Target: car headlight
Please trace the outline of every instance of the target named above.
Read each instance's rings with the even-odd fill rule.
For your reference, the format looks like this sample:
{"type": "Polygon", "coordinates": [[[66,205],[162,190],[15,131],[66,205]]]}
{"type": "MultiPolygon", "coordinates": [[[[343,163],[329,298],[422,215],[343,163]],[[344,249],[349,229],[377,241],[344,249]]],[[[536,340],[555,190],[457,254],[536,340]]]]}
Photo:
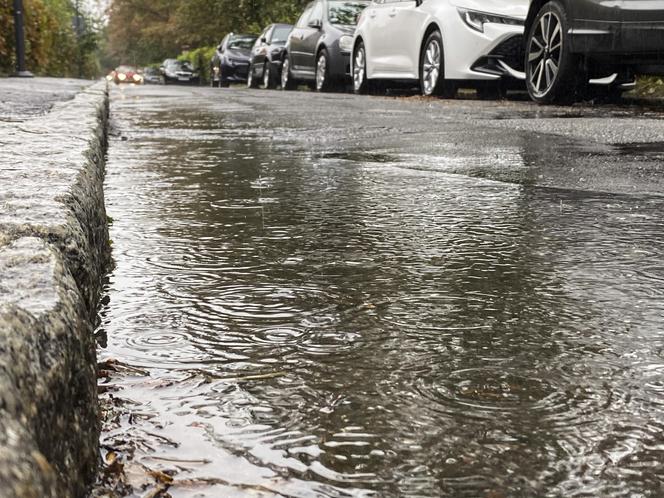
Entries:
{"type": "Polygon", "coordinates": [[[120,81],[122,81],[126,80],[126,75],[123,73],[119,73],[117,76],[120,81]]]}
{"type": "Polygon", "coordinates": [[[139,82],[143,79],[140,75],[136,74],[134,76],[133,74],[133,79],[135,82],[139,82]]]}
{"type": "Polygon", "coordinates": [[[524,20],[505,16],[501,16],[482,12],[459,8],[457,9],[463,21],[471,28],[480,32],[484,32],[484,25],[490,23],[511,25],[524,26],[525,24],[524,20]]]}
{"type": "Polygon", "coordinates": [[[353,43],[353,37],[348,35],[344,35],[340,37],[339,42],[339,47],[341,51],[346,52],[351,52],[353,43]]]}

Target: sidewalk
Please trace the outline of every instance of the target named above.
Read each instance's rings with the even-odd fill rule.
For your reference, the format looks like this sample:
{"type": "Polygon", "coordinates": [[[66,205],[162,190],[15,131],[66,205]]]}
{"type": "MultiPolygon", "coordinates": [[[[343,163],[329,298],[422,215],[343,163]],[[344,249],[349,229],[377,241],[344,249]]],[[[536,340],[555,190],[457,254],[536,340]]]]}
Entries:
{"type": "Polygon", "coordinates": [[[95,81],[72,79],[48,78],[0,78],[0,121],[18,122],[48,113],[55,103],[73,99],[77,93],[92,85],[95,81]]]}
{"type": "Polygon", "coordinates": [[[0,80],[0,316],[0,498],[39,498],[82,497],[96,473],[99,428],[97,402],[94,327],[101,280],[109,260],[109,245],[103,194],[104,158],[107,137],[108,99],[106,82],[36,79],[32,80],[0,80]]]}

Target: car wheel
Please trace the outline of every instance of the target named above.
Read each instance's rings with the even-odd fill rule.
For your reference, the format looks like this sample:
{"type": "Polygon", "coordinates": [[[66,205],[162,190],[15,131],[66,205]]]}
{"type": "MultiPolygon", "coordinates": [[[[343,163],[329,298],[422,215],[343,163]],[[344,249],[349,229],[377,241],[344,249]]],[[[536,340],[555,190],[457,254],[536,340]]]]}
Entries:
{"type": "Polygon", "coordinates": [[[576,95],[580,82],[584,77],[579,68],[579,60],[571,53],[568,33],[569,25],[564,8],[555,0],[544,5],[538,13],[529,31],[526,43],[526,83],[529,95],[533,101],[542,104],[567,103],[572,101],[576,95]]]}
{"type": "Polygon", "coordinates": [[[370,83],[367,78],[366,67],[366,51],[363,43],[361,41],[355,49],[353,57],[353,90],[355,94],[367,94],[370,90],[370,83]]]}
{"type": "Polygon", "coordinates": [[[267,60],[264,65],[263,71],[262,84],[262,89],[269,89],[273,88],[273,80],[271,68],[271,63],[267,60]]]}
{"type": "Polygon", "coordinates": [[[424,44],[420,57],[420,87],[422,95],[427,96],[435,96],[448,97],[452,96],[451,88],[444,78],[444,51],[442,37],[438,31],[434,31],[429,35],[424,44]]]}
{"type": "Polygon", "coordinates": [[[296,89],[297,83],[292,76],[290,68],[290,62],[289,57],[290,56],[286,55],[283,62],[281,78],[281,86],[282,90],[288,90],[288,91],[296,89]]]}
{"type": "Polygon", "coordinates": [[[315,76],[315,90],[319,92],[329,92],[332,88],[332,82],[329,73],[329,67],[328,63],[329,59],[329,55],[327,49],[322,49],[319,53],[317,58],[315,76]]]}
{"type": "Polygon", "coordinates": [[[254,75],[255,71],[253,64],[250,64],[248,69],[247,80],[247,88],[257,88],[258,84],[256,80],[254,75]]]}

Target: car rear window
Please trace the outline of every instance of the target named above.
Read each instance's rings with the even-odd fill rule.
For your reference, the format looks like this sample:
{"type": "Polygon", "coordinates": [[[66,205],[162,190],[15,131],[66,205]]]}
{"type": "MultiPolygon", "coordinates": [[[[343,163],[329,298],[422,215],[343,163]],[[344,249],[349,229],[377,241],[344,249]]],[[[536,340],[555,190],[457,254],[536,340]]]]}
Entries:
{"type": "Polygon", "coordinates": [[[364,9],[368,6],[369,2],[355,1],[345,1],[333,0],[328,3],[328,21],[333,24],[354,26],[356,25],[360,15],[364,9]]]}

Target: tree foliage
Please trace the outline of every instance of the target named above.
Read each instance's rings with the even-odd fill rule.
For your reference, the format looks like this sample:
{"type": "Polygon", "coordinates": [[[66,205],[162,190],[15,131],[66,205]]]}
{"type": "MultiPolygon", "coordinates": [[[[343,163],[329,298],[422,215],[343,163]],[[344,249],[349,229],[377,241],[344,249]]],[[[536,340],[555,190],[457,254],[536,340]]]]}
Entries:
{"type": "Polygon", "coordinates": [[[174,56],[183,51],[216,45],[228,31],[258,33],[266,25],[272,22],[294,22],[308,0],[113,0],[109,13],[109,50],[116,63],[125,62],[136,64],[146,64],[174,56]]]}
{"type": "MultiPolygon", "coordinates": [[[[78,34],[76,30],[76,9],[71,0],[23,0],[26,54],[26,63],[29,70],[39,75],[95,77],[100,73],[96,55],[98,40],[98,23],[88,15],[80,11],[78,34]]],[[[13,0],[0,0],[0,72],[9,73],[13,72],[16,64],[15,55],[15,34],[13,0]]]]}

